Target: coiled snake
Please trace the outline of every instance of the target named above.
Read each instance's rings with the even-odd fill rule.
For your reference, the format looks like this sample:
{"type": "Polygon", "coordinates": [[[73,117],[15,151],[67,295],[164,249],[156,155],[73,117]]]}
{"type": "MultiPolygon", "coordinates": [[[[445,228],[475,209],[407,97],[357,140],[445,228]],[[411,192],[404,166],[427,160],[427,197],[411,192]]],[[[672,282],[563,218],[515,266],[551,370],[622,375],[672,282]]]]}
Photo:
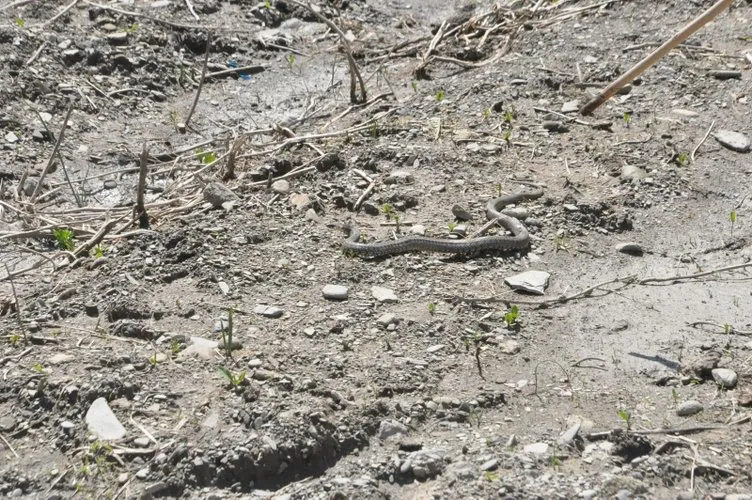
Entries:
{"type": "Polygon", "coordinates": [[[395,240],[366,243],[360,242],[360,233],[356,226],[350,225],[345,225],[346,238],[343,244],[343,251],[366,257],[378,257],[415,251],[424,251],[459,254],[466,254],[492,250],[507,251],[528,248],[530,241],[530,236],[524,224],[516,217],[502,213],[504,207],[526,200],[540,198],[543,194],[543,189],[534,191],[510,194],[495,198],[488,202],[486,208],[486,219],[498,221],[500,225],[512,233],[512,236],[504,235],[481,236],[464,240],[454,240],[413,235],[395,240]]]}

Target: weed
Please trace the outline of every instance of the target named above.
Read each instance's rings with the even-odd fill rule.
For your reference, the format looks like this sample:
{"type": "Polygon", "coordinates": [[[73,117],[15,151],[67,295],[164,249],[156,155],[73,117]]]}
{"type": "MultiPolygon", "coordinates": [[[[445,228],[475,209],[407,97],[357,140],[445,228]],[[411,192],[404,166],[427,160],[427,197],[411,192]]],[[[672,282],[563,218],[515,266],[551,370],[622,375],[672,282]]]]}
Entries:
{"type": "Polygon", "coordinates": [[[22,338],[20,334],[14,333],[9,336],[9,343],[10,343],[12,347],[16,347],[19,342],[22,338]]]}
{"type": "Polygon", "coordinates": [[[18,27],[23,28],[25,27],[25,23],[26,21],[22,18],[16,18],[15,23],[18,27]]]}
{"type": "Polygon", "coordinates": [[[618,413],[619,418],[620,418],[625,422],[627,431],[628,433],[631,429],[631,412],[627,409],[621,409],[618,413]]]}
{"type": "Polygon", "coordinates": [[[451,222],[447,224],[448,229],[450,233],[454,231],[456,229],[457,225],[457,223],[453,222],[451,222]]]}
{"type": "Polygon", "coordinates": [[[246,371],[242,371],[237,373],[234,373],[222,366],[218,367],[218,371],[225,377],[232,387],[238,387],[245,383],[246,376],[246,371]]]}
{"type": "Polygon", "coordinates": [[[491,109],[489,108],[485,108],[483,111],[483,116],[484,120],[488,120],[491,116],[491,109]]]}
{"type": "Polygon", "coordinates": [[[682,152],[677,155],[676,160],[677,164],[681,167],[687,167],[689,163],[689,158],[690,160],[689,154],[686,152],[682,152]]]}
{"type": "Polygon", "coordinates": [[[437,102],[441,102],[445,99],[446,95],[445,90],[443,89],[439,89],[436,94],[435,97],[437,102]]]}
{"type": "Polygon", "coordinates": [[[552,454],[550,458],[550,463],[553,469],[556,470],[562,465],[562,463],[558,456],[557,449],[558,448],[554,447],[552,454]]]}
{"type": "Polygon", "coordinates": [[[476,428],[480,428],[482,419],[482,412],[479,408],[471,407],[469,413],[468,418],[471,423],[475,423],[476,428]]]}
{"type": "Polygon", "coordinates": [[[489,482],[498,481],[499,479],[499,474],[493,471],[485,471],[484,475],[484,479],[489,482]]]}
{"type": "Polygon", "coordinates": [[[388,203],[386,203],[382,205],[381,210],[382,212],[385,216],[387,220],[390,220],[394,214],[394,209],[392,205],[388,203]]]}
{"type": "Polygon", "coordinates": [[[502,137],[503,137],[503,139],[508,145],[511,144],[511,138],[512,130],[510,129],[506,129],[508,130],[505,130],[502,137]]]}
{"type": "Polygon", "coordinates": [[[97,259],[104,257],[105,248],[102,244],[98,244],[91,251],[93,256],[97,259]]]}
{"type": "Polygon", "coordinates": [[[553,241],[555,248],[555,252],[562,251],[568,251],[570,243],[570,238],[564,235],[556,235],[553,237],[553,241]]]}
{"type": "Polygon", "coordinates": [[[508,124],[512,123],[515,117],[515,113],[511,110],[508,110],[504,112],[503,117],[503,121],[508,124]]]}
{"type": "Polygon", "coordinates": [[[500,197],[502,194],[502,187],[501,183],[496,183],[495,186],[496,193],[497,197],[500,197]]]}
{"type": "Polygon", "coordinates": [[[134,33],[138,30],[139,26],[136,22],[132,24],[124,31],[130,34],[134,33]]]}
{"type": "Polygon", "coordinates": [[[436,313],[437,305],[434,303],[432,302],[428,304],[428,311],[430,315],[434,315],[436,313]]]}
{"type": "Polygon", "coordinates": [[[727,323],[724,323],[723,326],[724,330],[724,334],[729,335],[733,330],[733,326],[727,323]]]}
{"type": "Polygon", "coordinates": [[[58,228],[53,230],[53,235],[59,247],[67,251],[71,251],[74,250],[75,244],[74,236],[73,232],[69,229],[62,228],[58,228]]]}
{"type": "Polygon", "coordinates": [[[509,311],[506,312],[504,316],[504,321],[507,327],[511,329],[519,326],[518,320],[519,318],[519,307],[516,305],[512,305],[509,311]]]}
{"type": "Polygon", "coordinates": [[[737,214],[735,210],[731,210],[730,214],[731,230],[731,237],[733,237],[733,232],[735,223],[737,219],[737,214]]]}
{"type": "Polygon", "coordinates": [[[624,112],[623,115],[623,120],[627,129],[630,125],[632,120],[632,114],[628,112],[624,112]]]}
{"type": "Polygon", "coordinates": [[[156,352],[155,351],[148,359],[148,361],[152,367],[156,367],[157,363],[158,363],[157,356],[156,352]]]}
{"type": "Polygon", "coordinates": [[[296,59],[294,54],[292,53],[291,53],[287,55],[286,59],[291,69],[294,66],[295,62],[296,59]]]}
{"type": "Polygon", "coordinates": [[[177,338],[172,338],[170,342],[170,346],[171,352],[173,356],[177,355],[180,351],[181,349],[181,345],[177,338]]]}
{"type": "Polygon", "coordinates": [[[679,396],[677,391],[676,388],[672,388],[672,393],[671,391],[673,401],[675,405],[678,405],[679,396]]]}
{"type": "Polygon", "coordinates": [[[270,0],[265,0],[264,4],[264,8],[267,10],[270,10],[271,8],[271,4],[270,0]]]}
{"type": "Polygon", "coordinates": [[[38,373],[43,373],[44,371],[44,366],[40,363],[36,362],[32,367],[32,369],[38,373]]]}
{"type": "Polygon", "coordinates": [[[418,85],[416,81],[412,81],[411,84],[411,88],[412,86],[413,91],[417,93],[418,91],[418,85]]]}
{"type": "Polygon", "coordinates": [[[195,156],[199,161],[201,163],[205,165],[210,164],[215,162],[217,158],[215,151],[203,151],[202,148],[197,148],[195,151],[195,156]]]}

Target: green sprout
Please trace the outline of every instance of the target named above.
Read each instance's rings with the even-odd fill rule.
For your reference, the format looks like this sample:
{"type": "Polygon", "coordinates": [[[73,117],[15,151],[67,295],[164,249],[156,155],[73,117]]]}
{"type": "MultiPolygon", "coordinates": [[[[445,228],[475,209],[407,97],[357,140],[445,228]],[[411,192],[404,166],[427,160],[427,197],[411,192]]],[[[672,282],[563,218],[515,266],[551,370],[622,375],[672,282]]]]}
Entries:
{"type": "Polygon", "coordinates": [[[99,244],[92,249],[92,255],[97,259],[104,257],[105,248],[103,245],[99,244]]]}
{"type": "Polygon", "coordinates": [[[288,64],[291,68],[294,66],[295,62],[295,55],[292,53],[291,53],[287,55],[286,59],[288,63],[288,64]]]}
{"type": "Polygon", "coordinates": [[[59,247],[67,251],[71,251],[74,250],[74,233],[69,229],[59,228],[53,230],[53,235],[59,247]]]}
{"type": "Polygon", "coordinates": [[[491,110],[490,108],[486,108],[483,110],[483,114],[484,120],[488,120],[490,118],[491,114],[491,110]]]}
{"type": "Polygon", "coordinates": [[[386,203],[382,205],[381,210],[388,220],[392,218],[394,214],[394,208],[391,204],[387,203],[386,203]]]}
{"type": "Polygon", "coordinates": [[[16,18],[15,23],[18,27],[23,28],[25,27],[25,20],[22,18],[16,18]]]}
{"type": "Polygon", "coordinates": [[[618,416],[625,422],[627,431],[631,431],[631,412],[626,409],[622,409],[618,411],[618,416]]]}
{"type": "Polygon", "coordinates": [[[723,327],[724,329],[724,334],[729,335],[732,331],[733,329],[732,325],[728,324],[729,323],[724,323],[723,327]]]}
{"type": "Polygon", "coordinates": [[[264,4],[264,8],[268,10],[271,9],[271,4],[270,0],[265,0],[264,4]]]}
{"type": "Polygon", "coordinates": [[[12,347],[16,347],[19,342],[22,338],[20,334],[14,333],[9,336],[9,343],[10,343],[12,347]]]}
{"type": "Polygon", "coordinates": [[[177,338],[172,338],[170,342],[170,346],[171,352],[173,356],[177,355],[180,351],[181,349],[181,345],[177,338]]]}
{"type": "Polygon", "coordinates": [[[512,130],[510,129],[508,129],[504,131],[503,136],[503,140],[508,144],[512,143],[511,142],[511,138],[512,130]]]}
{"type": "Polygon", "coordinates": [[[158,364],[157,355],[155,351],[148,359],[148,361],[152,367],[154,367],[158,364]]]}
{"type": "Polygon", "coordinates": [[[195,152],[195,156],[199,161],[201,163],[205,165],[210,164],[215,162],[217,158],[215,151],[203,151],[202,148],[197,148],[195,152]]]}
{"type": "Polygon", "coordinates": [[[628,112],[624,112],[623,115],[623,120],[626,126],[629,127],[630,124],[632,119],[632,114],[628,112]]]}
{"type": "Polygon", "coordinates": [[[686,167],[689,163],[689,154],[686,152],[682,152],[677,155],[677,156],[676,160],[679,166],[682,167],[686,167]]]}
{"type": "Polygon", "coordinates": [[[133,23],[135,24],[131,24],[125,31],[130,34],[134,33],[138,30],[139,26],[137,23],[133,23]]]}
{"type": "Polygon", "coordinates": [[[515,116],[514,112],[512,110],[508,110],[504,112],[503,117],[503,121],[508,124],[512,122],[514,120],[515,116]]]}
{"type": "Polygon", "coordinates": [[[454,231],[456,228],[458,224],[455,222],[451,222],[447,224],[448,229],[450,233],[454,231]]]}
{"type": "Polygon", "coordinates": [[[430,315],[434,315],[436,313],[437,305],[434,303],[432,302],[428,304],[428,311],[430,315]]]}
{"type": "Polygon", "coordinates": [[[435,97],[437,102],[441,102],[445,99],[446,95],[445,90],[443,89],[439,89],[436,94],[435,97]]]}
{"type": "Polygon", "coordinates": [[[225,377],[232,387],[238,387],[244,383],[246,376],[246,371],[242,371],[236,374],[224,367],[218,367],[218,371],[225,377]]]}
{"type": "Polygon", "coordinates": [[[678,403],[679,398],[678,391],[677,392],[676,388],[672,388],[672,398],[676,406],[678,403]]]}
{"type": "Polygon", "coordinates": [[[484,479],[489,482],[498,481],[499,479],[499,474],[493,471],[485,471],[484,475],[484,479]]]}
{"type": "Polygon", "coordinates": [[[504,321],[508,328],[513,328],[518,326],[519,312],[519,307],[516,305],[512,305],[509,311],[505,313],[504,317],[504,321]]]}
{"type": "Polygon", "coordinates": [[[40,363],[36,362],[32,367],[32,369],[38,373],[43,373],[44,371],[44,366],[40,363]]]}
{"type": "Polygon", "coordinates": [[[735,210],[731,210],[730,214],[731,230],[731,237],[733,237],[733,232],[735,223],[737,219],[737,214],[735,210]]]}
{"type": "Polygon", "coordinates": [[[412,81],[411,84],[411,88],[412,86],[413,91],[417,93],[418,91],[418,85],[416,81],[412,81]]]}

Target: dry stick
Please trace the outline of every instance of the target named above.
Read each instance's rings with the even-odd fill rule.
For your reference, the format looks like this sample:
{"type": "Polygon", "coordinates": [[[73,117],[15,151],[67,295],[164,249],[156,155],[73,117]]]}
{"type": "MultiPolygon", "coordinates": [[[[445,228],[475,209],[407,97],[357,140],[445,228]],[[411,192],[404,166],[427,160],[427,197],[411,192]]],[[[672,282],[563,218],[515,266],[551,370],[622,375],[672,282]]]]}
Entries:
{"type": "Polygon", "coordinates": [[[203,65],[201,77],[199,83],[193,103],[187,116],[184,123],[185,127],[187,127],[195,110],[198,101],[202,90],[206,75],[207,68],[212,39],[212,33],[210,30],[207,34],[206,46],[203,65]]]}
{"type": "Polygon", "coordinates": [[[19,0],[17,1],[4,6],[0,7],[0,11],[3,11],[10,8],[21,6],[26,4],[31,3],[36,0],[19,0]]]}
{"type": "Polygon", "coordinates": [[[713,120],[711,124],[706,133],[702,139],[695,147],[692,151],[690,155],[691,162],[694,163],[695,159],[695,155],[696,153],[709,136],[714,126],[715,122],[715,120],[713,120]]]}
{"type": "Polygon", "coordinates": [[[595,98],[582,107],[580,111],[581,115],[590,115],[596,109],[615,94],[617,91],[632,81],[653,65],[670,51],[688,38],[694,33],[717,16],[731,5],[732,0],[719,0],[717,3],[687,25],[678,33],[646,57],[611,84],[605,89],[595,98]]]}
{"type": "Polygon", "coordinates": [[[191,2],[189,1],[191,0],[184,0],[188,9],[193,17],[198,21],[200,20],[199,16],[197,15],[191,2]]]}
{"type": "Polygon", "coordinates": [[[429,57],[443,37],[447,26],[447,21],[444,21],[441,25],[424,53],[421,57],[421,62],[414,71],[414,74],[417,79],[423,79],[425,76],[425,69],[429,61],[429,57]]]}
{"type": "Polygon", "coordinates": [[[96,233],[88,240],[73,251],[73,254],[78,257],[86,254],[98,244],[99,244],[113,226],[129,215],[127,213],[115,220],[109,220],[109,214],[104,224],[97,233],[96,233]]]}
{"type": "Polygon", "coordinates": [[[159,24],[165,25],[170,27],[182,29],[197,30],[213,30],[217,27],[184,24],[180,23],[176,23],[136,12],[124,10],[89,1],[86,1],[87,5],[114,12],[124,15],[138,18],[147,19],[159,24]]]}
{"type": "Polygon", "coordinates": [[[75,6],[79,1],[80,0],[73,0],[72,2],[63,9],[57,14],[51,18],[40,25],[42,27],[48,26],[50,24],[54,22],[75,6]]]}
{"type": "Polygon", "coordinates": [[[26,62],[25,65],[28,66],[39,56],[42,51],[46,46],[48,42],[44,41],[32,55],[26,62]]]}
{"type": "Polygon", "coordinates": [[[16,306],[16,311],[17,319],[19,324],[19,328],[24,339],[24,343],[27,344],[28,342],[23,323],[21,305],[16,292],[15,286],[13,281],[10,277],[11,273],[7,263],[4,264],[6,271],[6,273],[10,281],[13,295],[16,306]]]}
{"type": "Polygon", "coordinates": [[[134,215],[138,217],[140,229],[149,229],[149,220],[144,201],[144,194],[146,182],[148,156],[148,145],[144,144],[140,158],[140,167],[135,210],[134,215]]]}
{"type": "Polygon", "coordinates": [[[73,110],[73,102],[71,101],[68,108],[64,121],[51,155],[45,168],[42,173],[38,182],[31,196],[31,202],[34,203],[45,178],[52,166],[56,157],[64,136],[68,121],[73,110]]]}
{"type": "Polygon", "coordinates": [[[700,320],[688,323],[687,322],[687,326],[694,327],[703,326],[703,325],[716,327],[720,329],[722,334],[734,335],[747,336],[752,336],[752,331],[737,330],[731,325],[722,325],[709,321],[700,320]]]}
{"type": "Polygon", "coordinates": [[[337,25],[317,11],[313,7],[310,3],[305,4],[297,0],[289,0],[294,4],[307,9],[314,14],[317,18],[323,22],[331,29],[339,35],[342,44],[345,50],[345,55],[348,61],[350,72],[350,101],[353,105],[367,101],[367,93],[363,79],[358,67],[352,55],[352,49],[345,35],[337,25]],[[357,94],[357,84],[359,84],[361,92],[359,97],[357,94]]]}
{"type": "Polygon", "coordinates": [[[636,282],[638,284],[642,285],[650,283],[654,283],[675,281],[679,281],[689,279],[696,279],[702,277],[727,271],[745,268],[752,267],[752,262],[747,262],[747,263],[728,266],[690,275],[683,275],[671,277],[661,278],[652,277],[643,279],[636,282]]]}
{"type": "Polygon", "coordinates": [[[375,181],[371,181],[371,182],[361,195],[357,200],[353,206],[353,210],[356,211],[360,208],[361,204],[364,202],[374,189],[375,185],[375,181]]]}
{"type": "Polygon", "coordinates": [[[17,459],[21,459],[15,450],[5,437],[1,434],[0,433],[0,437],[16,458],[17,459]]]}
{"type": "Polygon", "coordinates": [[[266,66],[254,65],[249,65],[251,66],[246,66],[234,68],[213,72],[206,75],[206,78],[213,78],[227,75],[237,73],[256,74],[264,72],[267,69],[266,66]]]}

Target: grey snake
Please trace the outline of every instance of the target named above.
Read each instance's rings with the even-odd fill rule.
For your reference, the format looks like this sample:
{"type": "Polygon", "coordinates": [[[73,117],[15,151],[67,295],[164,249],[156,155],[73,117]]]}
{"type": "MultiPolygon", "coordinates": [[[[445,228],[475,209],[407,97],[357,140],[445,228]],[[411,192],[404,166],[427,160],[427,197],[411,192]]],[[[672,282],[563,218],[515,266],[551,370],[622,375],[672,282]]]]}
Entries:
{"type": "Polygon", "coordinates": [[[360,242],[360,232],[357,227],[350,225],[344,226],[346,237],[343,244],[343,251],[366,257],[378,257],[416,251],[424,251],[459,254],[468,254],[491,250],[504,251],[517,250],[527,248],[530,242],[530,236],[524,224],[518,218],[501,212],[506,206],[527,200],[539,198],[543,195],[543,189],[534,191],[517,193],[501,196],[490,200],[486,207],[486,216],[488,220],[497,220],[499,224],[512,233],[511,235],[501,235],[481,236],[464,240],[455,240],[412,235],[394,240],[366,243],[360,242]]]}

